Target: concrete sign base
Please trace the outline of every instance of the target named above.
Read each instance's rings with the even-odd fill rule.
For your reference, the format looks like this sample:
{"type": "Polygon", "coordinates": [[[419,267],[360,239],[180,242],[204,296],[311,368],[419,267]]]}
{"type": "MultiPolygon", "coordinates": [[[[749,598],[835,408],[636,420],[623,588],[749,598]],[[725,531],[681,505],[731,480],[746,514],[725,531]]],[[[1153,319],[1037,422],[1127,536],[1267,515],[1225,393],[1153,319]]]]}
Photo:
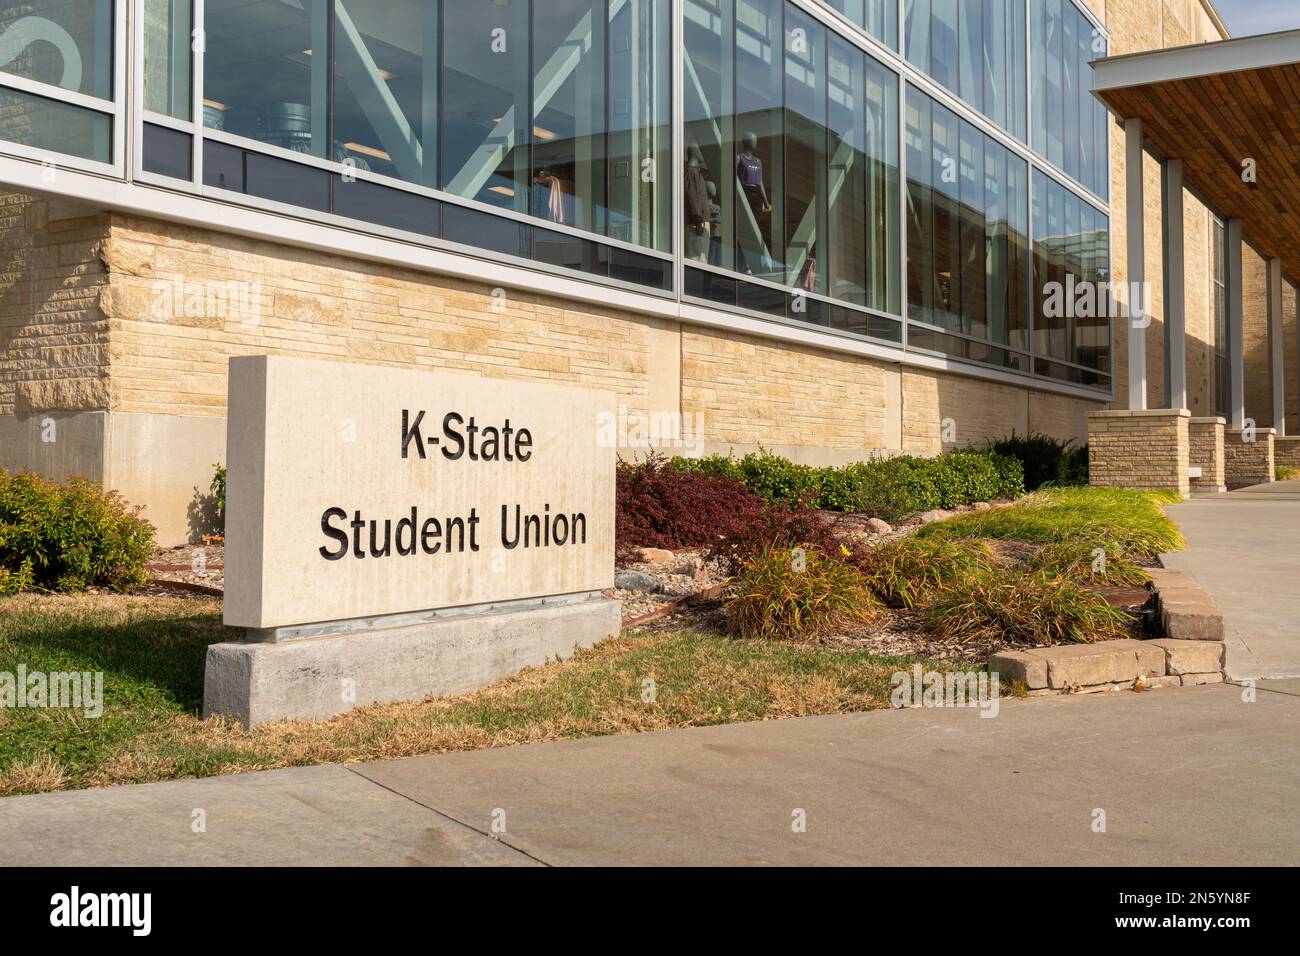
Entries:
{"type": "Polygon", "coordinates": [[[204,717],[223,715],[248,727],[281,720],[324,720],[359,706],[467,692],[525,668],[563,657],[620,633],[621,611],[618,601],[597,597],[575,603],[433,620],[385,628],[381,626],[292,640],[235,642],[212,645],[207,652],[204,689],[204,717]]]}

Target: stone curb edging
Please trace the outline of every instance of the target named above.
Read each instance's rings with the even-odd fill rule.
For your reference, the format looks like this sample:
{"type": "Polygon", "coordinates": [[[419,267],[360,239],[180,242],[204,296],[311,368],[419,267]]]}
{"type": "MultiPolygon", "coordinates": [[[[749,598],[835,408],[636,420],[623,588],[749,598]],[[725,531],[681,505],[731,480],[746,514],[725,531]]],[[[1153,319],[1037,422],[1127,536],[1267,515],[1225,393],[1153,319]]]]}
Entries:
{"type": "Polygon", "coordinates": [[[1208,593],[1192,579],[1177,571],[1157,567],[1149,570],[1165,637],[1153,640],[1117,640],[1085,645],[1057,646],[1019,651],[1004,651],[990,656],[989,669],[1027,687],[1030,696],[1150,689],[1220,683],[1225,680],[1225,632],[1223,616],[1208,593]]]}

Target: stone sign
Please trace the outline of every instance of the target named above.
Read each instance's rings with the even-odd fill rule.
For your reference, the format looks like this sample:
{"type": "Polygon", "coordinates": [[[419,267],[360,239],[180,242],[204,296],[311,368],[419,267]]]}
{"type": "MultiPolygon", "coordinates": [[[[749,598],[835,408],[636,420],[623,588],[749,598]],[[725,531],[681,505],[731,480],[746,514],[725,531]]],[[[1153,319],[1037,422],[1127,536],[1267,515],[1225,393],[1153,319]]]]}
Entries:
{"type": "Polygon", "coordinates": [[[249,726],[274,719],[326,717],[366,703],[469,690],[509,673],[567,654],[619,632],[619,604],[599,594],[613,585],[615,446],[600,440],[599,423],[614,413],[613,394],[542,384],[271,356],[237,357],[230,362],[227,455],[225,624],[248,629],[249,640],[211,646],[205,676],[205,713],[230,715],[249,726]]]}
{"type": "Polygon", "coordinates": [[[548,385],[266,356],[233,359],[231,364],[228,456],[225,624],[259,629],[598,590],[612,586],[615,448],[596,447],[597,421],[615,405],[610,394],[548,385]]]}

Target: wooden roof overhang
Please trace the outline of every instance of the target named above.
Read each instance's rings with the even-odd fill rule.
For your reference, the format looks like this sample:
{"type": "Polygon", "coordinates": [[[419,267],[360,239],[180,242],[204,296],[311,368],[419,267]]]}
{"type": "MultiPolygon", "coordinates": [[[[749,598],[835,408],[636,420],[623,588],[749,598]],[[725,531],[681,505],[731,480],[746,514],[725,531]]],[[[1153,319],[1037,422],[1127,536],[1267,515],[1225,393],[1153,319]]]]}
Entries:
{"type": "Polygon", "coordinates": [[[1094,62],[1094,94],[1122,120],[1140,118],[1145,141],[1164,159],[1182,159],[1185,184],[1224,219],[1241,219],[1243,236],[1265,257],[1281,259],[1285,273],[1300,279],[1300,31],[1286,32],[1107,58],[1094,62]]]}

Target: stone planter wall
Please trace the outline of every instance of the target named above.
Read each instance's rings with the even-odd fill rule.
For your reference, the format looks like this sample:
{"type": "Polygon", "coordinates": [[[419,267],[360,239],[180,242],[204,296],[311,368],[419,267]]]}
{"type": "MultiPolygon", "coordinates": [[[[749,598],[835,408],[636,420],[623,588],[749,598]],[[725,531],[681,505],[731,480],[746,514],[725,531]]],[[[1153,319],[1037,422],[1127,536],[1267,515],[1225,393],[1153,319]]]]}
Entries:
{"type": "Polygon", "coordinates": [[[1184,497],[1189,497],[1191,488],[1188,473],[1190,448],[1189,430],[1190,414],[1186,409],[1094,412],[1088,415],[1090,482],[1093,486],[1151,490],[1174,490],[1184,497]]]}
{"type": "Polygon", "coordinates": [[[1274,452],[1275,430],[1271,428],[1242,429],[1226,428],[1224,437],[1225,471],[1227,488],[1239,488],[1271,482],[1275,479],[1275,465],[1274,452]]]}
{"type": "Polygon", "coordinates": [[[1189,465],[1191,469],[1200,468],[1200,477],[1189,476],[1192,492],[1220,493],[1226,490],[1224,455],[1224,443],[1225,419],[1218,417],[1192,417],[1189,422],[1189,465]]]}

